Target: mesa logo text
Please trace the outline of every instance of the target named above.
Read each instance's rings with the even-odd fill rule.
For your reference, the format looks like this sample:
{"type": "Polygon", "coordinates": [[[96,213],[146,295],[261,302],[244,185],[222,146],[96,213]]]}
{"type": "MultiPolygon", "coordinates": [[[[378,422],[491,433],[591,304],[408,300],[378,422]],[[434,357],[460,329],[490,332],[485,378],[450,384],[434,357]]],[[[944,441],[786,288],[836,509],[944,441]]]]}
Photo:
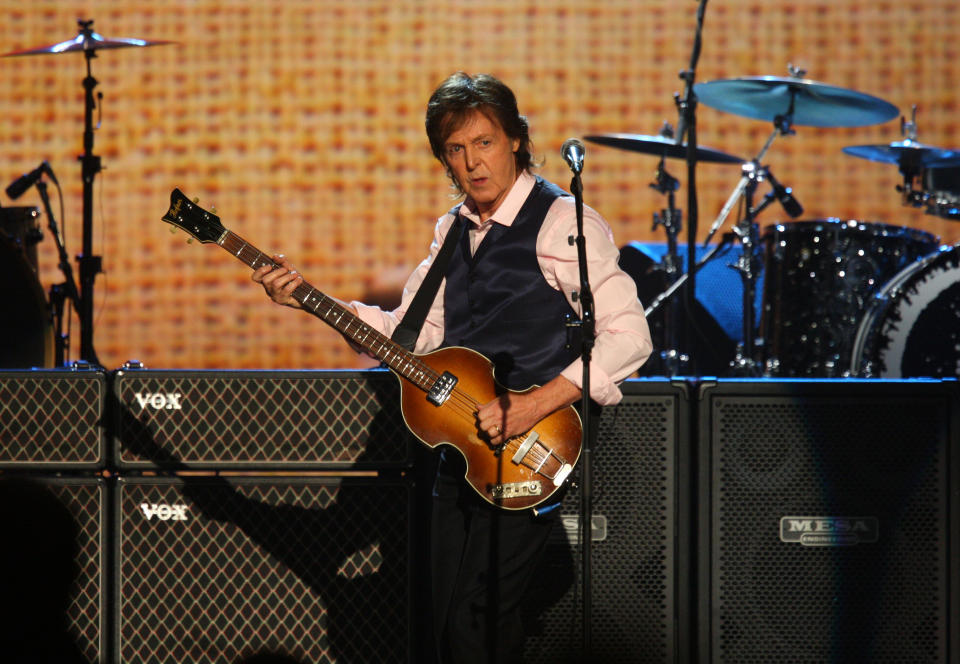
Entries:
{"type": "Polygon", "coordinates": [[[785,516],[780,519],[780,541],[787,543],[799,543],[804,546],[829,547],[849,546],[877,542],[879,535],[879,520],[875,517],[806,516],[785,516]]]}

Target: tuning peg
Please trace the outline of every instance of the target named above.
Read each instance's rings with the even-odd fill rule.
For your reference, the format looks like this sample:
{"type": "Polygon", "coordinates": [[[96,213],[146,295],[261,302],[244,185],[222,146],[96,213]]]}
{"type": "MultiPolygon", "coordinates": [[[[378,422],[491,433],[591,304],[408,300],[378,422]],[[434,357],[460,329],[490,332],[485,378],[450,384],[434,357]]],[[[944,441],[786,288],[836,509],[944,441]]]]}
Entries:
{"type": "Polygon", "coordinates": [[[170,226],[169,231],[172,234],[176,234],[177,230],[178,229],[174,226],[170,226]]]}
{"type": "Polygon", "coordinates": [[[186,240],[187,244],[192,244],[193,242],[193,238],[191,237],[186,240]]]}
{"type": "Polygon", "coordinates": [[[216,215],[217,209],[215,205],[212,205],[211,208],[211,212],[216,215]]]}
{"type": "Polygon", "coordinates": [[[199,203],[199,199],[198,197],[194,197],[192,200],[192,201],[195,205],[199,203]]]}

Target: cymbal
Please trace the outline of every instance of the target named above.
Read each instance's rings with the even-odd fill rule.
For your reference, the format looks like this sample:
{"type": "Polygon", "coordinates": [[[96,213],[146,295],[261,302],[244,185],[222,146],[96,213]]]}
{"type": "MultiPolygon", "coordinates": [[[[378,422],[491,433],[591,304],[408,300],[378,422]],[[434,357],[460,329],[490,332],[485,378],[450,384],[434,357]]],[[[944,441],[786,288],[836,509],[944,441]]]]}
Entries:
{"type": "MultiPolygon", "coordinates": [[[[603,145],[625,150],[644,153],[662,157],[677,158],[687,158],[687,144],[677,144],[674,139],[661,136],[652,136],[618,133],[583,136],[586,140],[603,145]]],[[[743,159],[720,151],[698,146],[697,151],[697,161],[721,163],[743,163],[743,159]]]]}
{"type": "Polygon", "coordinates": [[[793,110],[791,124],[815,127],[860,127],[888,121],[900,115],[897,107],[879,98],[855,91],[801,78],[764,76],[717,80],[695,84],[694,91],[701,102],[715,109],[753,119],[773,121],[793,110]]]}
{"type": "Polygon", "coordinates": [[[10,57],[34,55],[59,54],[78,51],[87,51],[135,47],[143,47],[172,44],[177,42],[167,41],[152,41],[129,38],[121,38],[107,39],[94,31],[83,31],[73,39],[55,44],[1,54],[0,57],[10,57]]]}
{"type": "Polygon", "coordinates": [[[849,146],[843,148],[843,152],[852,156],[879,162],[898,164],[904,169],[919,169],[960,165],[960,150],[943,149],[925,145],[909,139],[888,144],[849,146]]]}

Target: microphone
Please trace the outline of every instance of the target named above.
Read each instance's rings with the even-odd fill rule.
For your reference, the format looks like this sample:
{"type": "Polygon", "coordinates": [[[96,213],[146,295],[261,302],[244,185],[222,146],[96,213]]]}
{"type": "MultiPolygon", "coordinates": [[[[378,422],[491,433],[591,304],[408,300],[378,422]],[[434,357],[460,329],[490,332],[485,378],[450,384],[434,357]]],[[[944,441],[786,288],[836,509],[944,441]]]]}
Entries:
{"type": "Polygon", "coordinates": [[[561,150],[561,154],[574,174],[578,175],[582,172],[585,150],[583,143],[579,140],[575,138],[568,138],[563,144],[561,150]]]}
{"type": "Polygon", "coordinates": [[[803,208],[793,195],[792,189],[784,186],[775,178],[770,170],[766,168],[766,176],[772,187],[774,196],[778,199],[783,208],[790,217],[795,218],[803,214],[803,208]]]}
{"type": "Polygon", "coordinates": [[[5,191],[8,196],[12,199],[17,199],[28,189],[36,184],[45,173],[49,175],[55,183],[56,179],[47,161],[44,161],[36,168],[28,173],[23,174],[8,186],[5,191]]]}

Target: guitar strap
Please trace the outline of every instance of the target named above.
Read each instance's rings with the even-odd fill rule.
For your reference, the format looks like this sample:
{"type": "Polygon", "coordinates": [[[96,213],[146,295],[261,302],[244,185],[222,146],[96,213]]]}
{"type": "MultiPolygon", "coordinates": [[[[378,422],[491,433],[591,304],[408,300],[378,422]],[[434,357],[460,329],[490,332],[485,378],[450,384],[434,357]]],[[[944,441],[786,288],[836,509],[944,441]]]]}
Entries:
{"type": "Polygon", "coordinates": [[[465,223],[458,209],[458,214],[453,224],[447,234],[441,247],[404,316],[390,339],[412,352],[428,312],[435,298],[453,252],[462,234],[465,223]]]}

